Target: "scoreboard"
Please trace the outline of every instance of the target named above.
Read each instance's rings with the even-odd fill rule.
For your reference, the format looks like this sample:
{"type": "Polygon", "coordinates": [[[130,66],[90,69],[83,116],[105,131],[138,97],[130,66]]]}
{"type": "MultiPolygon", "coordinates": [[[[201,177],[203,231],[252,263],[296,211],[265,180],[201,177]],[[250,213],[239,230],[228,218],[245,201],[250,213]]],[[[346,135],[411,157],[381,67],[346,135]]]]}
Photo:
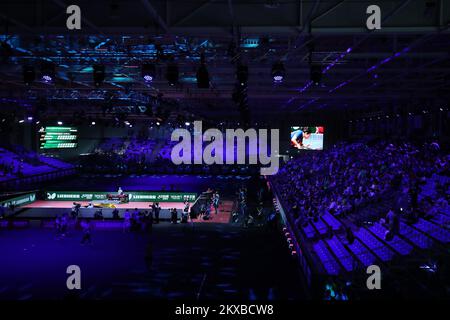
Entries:
{"type": "Polygon", "coordinates": [[[78,132],[77,128],[71,127],[64,127],[59,126],[55,127],[41,127],[39,131],[39,137],[40,149],[59,149],[76,148],[78,141],[78,132]]]}

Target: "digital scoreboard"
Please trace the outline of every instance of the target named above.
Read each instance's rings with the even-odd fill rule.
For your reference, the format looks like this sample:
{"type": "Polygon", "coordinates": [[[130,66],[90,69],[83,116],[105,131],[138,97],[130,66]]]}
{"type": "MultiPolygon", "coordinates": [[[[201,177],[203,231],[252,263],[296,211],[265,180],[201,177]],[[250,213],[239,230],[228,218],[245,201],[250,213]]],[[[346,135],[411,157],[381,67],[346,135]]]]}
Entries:
{"type": "Polygon", "coordinates": [[[71,127],[64,127],[59,126],[55,127],[41,127],[39,131],[39,135],[40,149],[61,149],[76,148],[78,141],[78,132],[77,128],[71,127]]]}

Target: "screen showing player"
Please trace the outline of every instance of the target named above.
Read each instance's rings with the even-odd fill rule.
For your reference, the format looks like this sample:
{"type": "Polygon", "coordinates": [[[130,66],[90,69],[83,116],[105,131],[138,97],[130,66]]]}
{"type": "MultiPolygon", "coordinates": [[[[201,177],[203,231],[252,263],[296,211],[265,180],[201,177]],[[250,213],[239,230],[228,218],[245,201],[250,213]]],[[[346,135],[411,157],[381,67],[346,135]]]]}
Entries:
{"type": "Polygon", "coordinates": [[[323,150],[324,132],[324,126],[293,126],[290,131],[291,141],[291,146],[297,149],[304,150],[323,150]]]}

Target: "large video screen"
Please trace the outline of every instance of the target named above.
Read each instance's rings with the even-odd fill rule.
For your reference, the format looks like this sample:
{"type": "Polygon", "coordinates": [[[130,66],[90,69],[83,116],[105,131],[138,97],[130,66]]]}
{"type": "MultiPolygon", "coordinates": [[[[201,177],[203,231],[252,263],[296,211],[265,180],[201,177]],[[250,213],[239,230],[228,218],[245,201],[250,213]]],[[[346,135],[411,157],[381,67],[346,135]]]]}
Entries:
{"type": "Polygon", "coordinates": [[[39,131],[39,135],[40,149],[61,149],[76,148],[78,141],[78,132],[77,128],[71,127],[64,127],[59,126],[55,127],[41,127],[39,131]]]}
{"type": "Polygon", "coordinates": [[[292,126],[290,132],[291,141],[290,142],[292,147],[301,150],[323,150],[324,132],[324,126],[292,126]]]}

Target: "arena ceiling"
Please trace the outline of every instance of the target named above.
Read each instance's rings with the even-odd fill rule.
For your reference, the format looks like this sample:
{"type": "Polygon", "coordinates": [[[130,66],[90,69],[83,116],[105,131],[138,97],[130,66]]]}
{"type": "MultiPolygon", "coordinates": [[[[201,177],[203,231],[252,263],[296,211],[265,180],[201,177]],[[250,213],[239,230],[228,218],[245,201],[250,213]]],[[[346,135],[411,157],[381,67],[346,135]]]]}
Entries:
{"type": "Polygon", "coordinates": [[[262,115],[282,111],[288,113],[333,108],[360,108],[377,104],[407,104],[433,100],[437,106],[449,100],[450,84],[450,0],[384,0],[370,1],[348,0],[182,0],[73,1],[53,0],[43,1],[3,0],[0,4],[0,38],[2,42],[2,62],[0,66],[0,96],[27,100],[44,95],[61,99],[83,99],[112,92],[118,96],[161,95],[168,98],[191,100],[193,108],[215,105],[214,111],[226,114],[232,104],[231,97],[236,80],[235,72],[237,60],[249,66],[248,96],[251,108],[262,115]],[[29,86],[23,84],[22,69],[23,64],[39,65],[42,60],[49,60],[57,64],[57,75],[55,83],[36,81],[29,86]],[[66,7],[71,4],[78,4],[82,11],[82,30],[70,31],[66,28],[66,7]],[[379,4],[382,14],[382,30],[369,31],[366,27],[366,8],[372,4],[379,4]],[[211,82],[211,89],[197,89],[195,78],[201,55],[205,56],[211,82]],[[170,86],[165,77],[166,66],[169,61],[177,62],[180,70],[180,83],[176,86],[170,86]],[[142,80],[140,65],[146,61],[156,62],[156,78],[150,85],[142,80]],[[98,88],[93,85],[92,64],[103,64],[106,68],[106,81],[98,88]],[[282,61],[287,72],[282,84],[274,84],[271,74],[272,63],[282,61]],[[317,85],[310,81],[311,65],[321,65],[321,83],[317,85]]]}

